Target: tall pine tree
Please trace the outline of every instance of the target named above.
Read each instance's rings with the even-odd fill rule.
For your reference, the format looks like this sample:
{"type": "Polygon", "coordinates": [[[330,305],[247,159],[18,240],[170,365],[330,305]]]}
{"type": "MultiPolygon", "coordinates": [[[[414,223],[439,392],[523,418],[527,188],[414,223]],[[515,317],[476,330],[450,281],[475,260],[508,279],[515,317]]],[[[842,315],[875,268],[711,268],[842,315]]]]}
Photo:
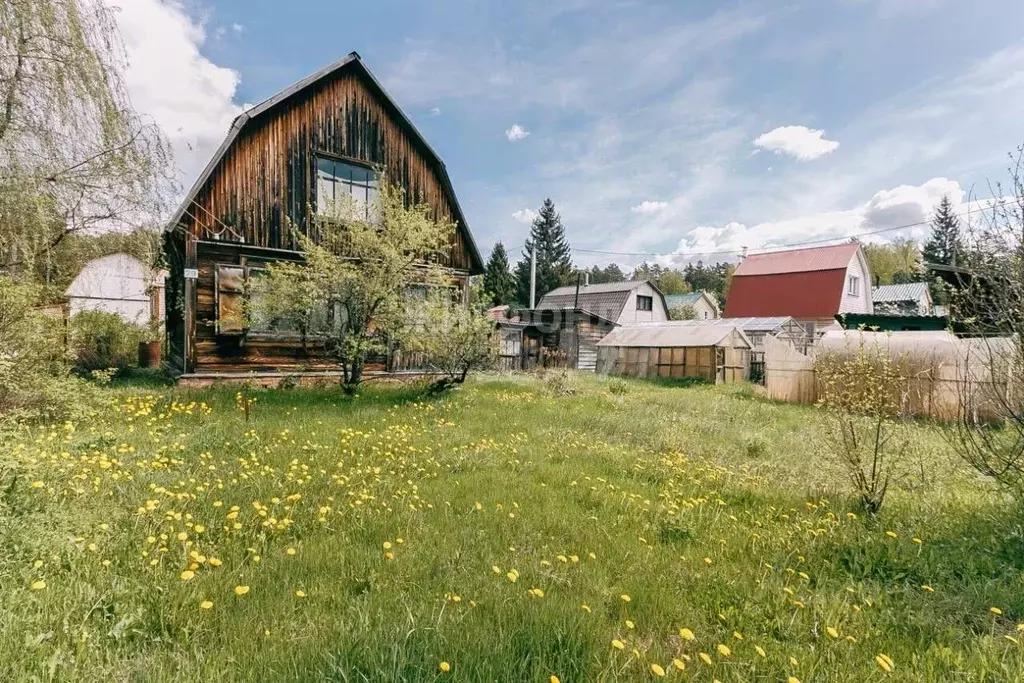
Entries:
{"type": "Polygon", "coordinates": [[[517,263],[515,275],[516,279],[516,297],[518,302],[528,305],[530,292],[531,252],[536,246],[536,297],[538,302],[544,294],[572,280],[571,248],[566,240],[564,227],[552,201],[546,198],[541,208],[538,217],[533,221],[530,236],[526,241],[522,259],[517,263]]]}
{"type": "Polygon", "coordinates": [[[486,266],[483,283],[486,294],[491,300],[494,306],[504,305],[512,303],[516,295],[516,281],[511,272],[507,252],[503,245],[500,241],[495,244],[486,266]]]}
{"type": "MultiPolygon", "coordinates": [[[[961,223],[948,196],[943,197],[932,219],[932,232],[922,249],[923,262],[956,267],[964,255],[964,247],[961,232],[961,223]]],[[[950,292],[942,280],[933,276],[929,278],[932,298],[939,303],[948,304],[950,300],[950,292]]]]}

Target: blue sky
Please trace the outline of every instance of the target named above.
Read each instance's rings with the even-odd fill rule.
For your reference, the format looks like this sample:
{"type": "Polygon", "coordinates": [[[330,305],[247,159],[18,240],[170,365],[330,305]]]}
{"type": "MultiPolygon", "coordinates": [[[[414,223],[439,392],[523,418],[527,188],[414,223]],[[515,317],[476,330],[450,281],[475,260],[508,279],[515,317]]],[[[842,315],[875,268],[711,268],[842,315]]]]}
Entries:
{"type": "MultiPolygon", "coordinates": [[[[1005,154],[1024,140],[1024,2],[997,0],[967,4],[954,0],[811,0],[787,2],[649,2],[573,0],[448,0],[439,3],[237,0],[122,0],[122,25],[131,62],[129,81],[137,105],[163,125],[175,144],[184,183],[189,184],[221,139],[233,114],[356,49],[444,159],[477,240],[486,254],[499,238],[517,255],[528,228],[530,213],[549,195],[561,212],[575,249],[674,254],[658,260],[682,264],[698,253],[725,260],[744,246],[754,249],[862,233],[924,220],[944,193],[967,210],[970,194],[984,196],[1006,164],[1005,154]]],[[[644,257],[576,251],[579,263],[634,263],[644,257]]],[[[882,233],[876,239],[925,234],[918,228],[882,233]]]]}

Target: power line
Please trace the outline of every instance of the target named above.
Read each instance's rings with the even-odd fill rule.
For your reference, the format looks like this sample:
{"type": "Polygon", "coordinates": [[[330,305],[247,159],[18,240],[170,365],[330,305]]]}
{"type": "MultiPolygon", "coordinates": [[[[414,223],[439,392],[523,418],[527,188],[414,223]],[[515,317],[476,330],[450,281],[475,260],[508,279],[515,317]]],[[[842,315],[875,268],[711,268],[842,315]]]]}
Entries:
{"type": "MultiPolygon", "coordinates": [[[[850,235],[815,239],[801,242],[758,250],[753,250],[759,253],[768,253],[800,247],[843,240],[849,240],[931,224],[931,219],[927,220],[850,235]]],[[[622,252],[577,248],[573,247],[573,251],[606,255],[627,256],[672,256],[693,257],[738,255],[742,254],[743,250],[683,252],[667,252],[663,253],[649,252],[622,252]]],[[[959,218],[964,218],[976,212],[983,211],[985,207],[978,207],[955,215],[959,218]]]]}

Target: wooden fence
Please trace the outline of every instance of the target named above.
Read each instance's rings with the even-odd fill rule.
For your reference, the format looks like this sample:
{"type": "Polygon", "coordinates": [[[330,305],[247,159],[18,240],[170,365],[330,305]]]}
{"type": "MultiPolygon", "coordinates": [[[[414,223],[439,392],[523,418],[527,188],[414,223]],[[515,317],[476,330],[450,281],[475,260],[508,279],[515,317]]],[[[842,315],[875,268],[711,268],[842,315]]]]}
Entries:
{"type": "Polygon", "coordinates": [[[812,358],[797,351],[789,342],[781,340],[771,335],[767,335],[764,340],[764,384],[769,397],[773,399],[794,403],[813,404],[817,402],[817,385],[812,358]]]}

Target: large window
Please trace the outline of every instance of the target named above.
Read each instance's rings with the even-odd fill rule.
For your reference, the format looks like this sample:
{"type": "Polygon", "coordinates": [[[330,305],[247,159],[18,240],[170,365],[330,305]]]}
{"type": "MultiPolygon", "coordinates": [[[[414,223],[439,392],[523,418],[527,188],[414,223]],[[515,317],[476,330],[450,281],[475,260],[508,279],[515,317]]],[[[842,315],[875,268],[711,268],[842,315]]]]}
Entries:
{"type": "Polygon", "coordinates": [[[326,157],[317,156],[316,161],[316,204],[318,213],[329,217],[359,220],[371,220],[379,191],[379,180],[375,171],[366,167],[326,157]]]}
{"type": "Polygon", "coordinates": [[[636,310],[641,311],[653,311],[653,296],[637,295],[636,300],[636,310]]]}

